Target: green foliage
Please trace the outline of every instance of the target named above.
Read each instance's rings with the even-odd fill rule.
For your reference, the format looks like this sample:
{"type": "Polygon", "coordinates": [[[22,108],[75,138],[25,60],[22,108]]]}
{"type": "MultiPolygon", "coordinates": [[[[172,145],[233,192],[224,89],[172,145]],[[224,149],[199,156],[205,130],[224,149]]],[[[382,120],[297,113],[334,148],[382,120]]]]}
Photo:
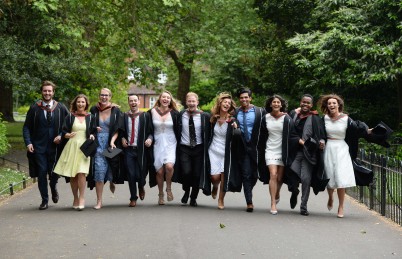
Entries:
{"type": "Polygon", "coordinates": [[[20,106],[17,110],[18,113],[21,114],[27,114],[28,110],[29,110],[30,106],[20,106]]]}
{"type": "MultiPolygon", "coordinates": [[[[22,181],[25,176],[26,179],[26,177],[25,173],[16,171],[8,168],[0,168],[0,191],[6,189],[11,184],[9,183],[14,184],[18,183],[22,181]]],[[[14,191],[18,191],[22,189],[22,184],[21,184],[14,186],[14,191]]],[[[7,195],[10,193],[6,192],[1,195],[7,195]]]]}
{"type": "Polygon", "coordinates": [[[9,146],[8,139],[7,141],[6,135],[7,133],[6,122],[3,121],[0,113],[0,156],[5,154],[8,152],[9,146]]]}

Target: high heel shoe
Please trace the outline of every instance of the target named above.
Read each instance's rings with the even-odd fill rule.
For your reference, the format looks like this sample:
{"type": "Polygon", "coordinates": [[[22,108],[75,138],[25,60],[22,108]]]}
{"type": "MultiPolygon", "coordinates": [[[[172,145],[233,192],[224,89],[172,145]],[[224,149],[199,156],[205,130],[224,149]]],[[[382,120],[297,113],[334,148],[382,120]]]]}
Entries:
{"type": "Polygon", "coordinates": [[[110,182],[110,191],[114,194],[116,186],[115,185],[113,182],[110,182]]]}
{"type": "Polygon", "coordinates": [[[218,209],[223,210],[224,208],[224,201],[219,199],[218,202],[218,209]]]}
{"type": "Polygon", "coordinates": [[[270,213],[273,215],[277,215],[278,213],[278,211],[276,210],[270,210],[270,213]]]}
{"type": "Polygon", "coordinates": [[[331,211],[333,207],[333,200],[328,200],[327,205],[328,211],[331,211]]]}
{"type": "Polygon", "coordinates": [[[171,189],[166,189],[167,197],[167,201],[173,201],[174,198],[172,193],[171,189]]]}
{"type": "Polygon", "coordinates": [[[161,205],[165,205],[164,196],[164,194],[160,194],[157,196],[159,196],[158,200],[158,204],[161,205]]]}
{"type": "Polygon", "coordinates": [[[78,211],[81,211],[85,209],[85,207],[83,204],[82,206],[78,206],[78,211]]]}

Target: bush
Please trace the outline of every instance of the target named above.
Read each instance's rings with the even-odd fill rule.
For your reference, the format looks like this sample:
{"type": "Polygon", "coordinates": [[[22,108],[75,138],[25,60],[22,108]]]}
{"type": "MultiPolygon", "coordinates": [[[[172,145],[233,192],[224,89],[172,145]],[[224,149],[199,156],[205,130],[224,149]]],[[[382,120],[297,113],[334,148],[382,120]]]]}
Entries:
{"type": "Polygon", "coordinates": [[[7,131],[5,123],[2,118],[1,119],[2,114],[0,114],[0,155],[3,155],[7,153],[9,148],[9,144],[7,139],[6,136],[7,131]]]}
{"type": "Polygon", "coordinates": [[[30,107],[28,106],[20,106],[17,110],[17,112],[21,115],[27,114],[28,111],[30,107]]]}

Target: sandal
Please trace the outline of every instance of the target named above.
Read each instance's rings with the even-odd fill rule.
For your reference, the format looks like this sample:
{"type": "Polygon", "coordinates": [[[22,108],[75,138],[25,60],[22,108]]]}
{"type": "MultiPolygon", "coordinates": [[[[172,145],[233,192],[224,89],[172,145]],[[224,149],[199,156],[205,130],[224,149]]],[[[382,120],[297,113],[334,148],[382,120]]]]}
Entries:
{"type": "Polygon", "coordinates": [[[158,203],[160,205],[165,205],[164,196],[163,192],[162,194],[157,195],[159,196],[158,203]]]}
{"type": "Polygon", "coordinates": [[[167,195],[167,201],[173,201],[174,198],[172,193],[171,189],[166,189],[167,195]]]}

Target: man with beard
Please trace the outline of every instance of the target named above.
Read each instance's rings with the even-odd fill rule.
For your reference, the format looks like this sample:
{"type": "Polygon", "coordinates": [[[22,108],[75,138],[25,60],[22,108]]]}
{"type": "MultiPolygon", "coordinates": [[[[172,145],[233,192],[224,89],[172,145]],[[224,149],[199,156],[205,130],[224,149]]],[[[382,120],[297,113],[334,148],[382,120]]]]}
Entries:
{"type": "MultiPolygon", "coordinates": [[[[321,122],[317,111],[311,111],[313,104],[313,97],[308,94],[304,94],[301,99],[300,103],[300,107],[290,112],[290,117],[294,120],[295,129],[300,138],[299,143],[299,147],[296,151],[296,156],[290,168],[298,177],[298,181],[301,181],[302,187],[302,192],[300,210],[300,215],[308,216],[307,204],[309,197],[311,183],[314,167],[317,163],[318,157],[318,146],[319,142],[322,137],[321,129],[322,129],[321,122]]],[[[297,181],[297,186],[294,186],[290,200],[290,204],[292,209],[297,205],[297,196],[299,193],[298,187],[299,183],[297,181]]]]}
{"type": "Polygon", "coordinates": [[[147,149],[151,144],[152,135],[150,133],[150,120],[147,113],[141,112],[139,109],[140,101],[137,95],[128,95],[128,103],[130,110],[124,114],[122,132],[123,130],[122,144],[124,152],[124,156],[125,168],[127,172],[130,194],[130,200],[129,207],[135,207],[138,198],[137,193],[137,185],[138,183],[139,197],[142,201],[145,196],[145,192],[144,188],[145,184],[145,180],[147,173],[147,149]]]}
{"type": "Polygon", "coordinates": [[[250,89],[246,88],[241,88],[238,92],[238,99],[239,97],[241,107],[236,109],[235,116],[239,123],[243,143],[242,148],[244,149],[240,152],[242,155],[239,164],[241,171],[244,193],[247,205],[246,212],[253,212],[252,191],[254,186],[258,178],[260,178],[260,174],[266,174],[265,157],[265,143],[260,138],[260,130],[263,119],[266,112],[263,108],[257,107],[251,104],[252,96],[251,98],[252,93],[250,89]]]}
{"type": "Polygon", "coordinates": [[[196,200],[198,196],[200,185],[200,180],[201,174],[208,168],[204,165],[207,160],[209,135],[210,131],[210,115],[198,109],[198,95],[190,91],[186,96],[186,103],[187,109],[181,111],[178,120],[179,136],[181,136],[180,143],[178,146],[178,153],[177,157],[179,161],[175,163],[179,168],[175,172],[181,179],[182,187],[185,192],[181,200],[186,205],[190,196],[190,206],[196,207],[197,203],[196,200]]]}
{"type": "Polygon", "coordinates": [[[47,175],[49,175],[50,181],[50,186],[53,202],[57,203],[59,199],[59,195],[56,186],[59,176],[53,172],[56,163],[62,149],[61,145],[62,127],[64,120],[68,113],[68,109],[62,104],[53,99],[56,86],[52,81],[44,81],[41,87],[42,99],[31,106],[27,114],[23,129],[23,136],[25,144],[27,148],[27,153],[29,161],[29,169],[31,177],[38,177],[38,187],[41,195],[42,201],[39,207],[40,211],[48,208],[48,199],[49,201],[48,190],[47,175]]]}

